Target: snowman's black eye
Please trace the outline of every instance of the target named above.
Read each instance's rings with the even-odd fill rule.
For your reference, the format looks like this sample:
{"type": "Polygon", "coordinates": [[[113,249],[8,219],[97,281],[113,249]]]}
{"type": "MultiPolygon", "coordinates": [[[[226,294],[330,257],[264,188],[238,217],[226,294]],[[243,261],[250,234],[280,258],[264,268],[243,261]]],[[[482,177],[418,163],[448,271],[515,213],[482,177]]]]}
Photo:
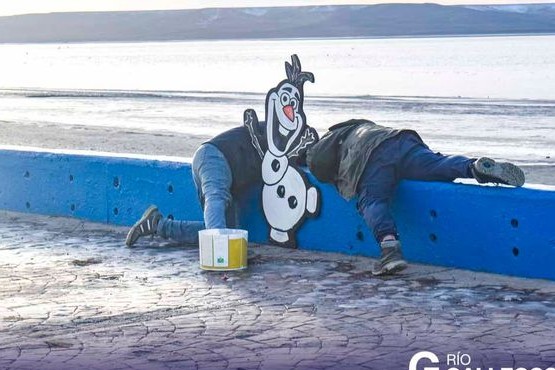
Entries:
{"type": "Polygon", "coordinates": [[[279,185],[277,189],[277,195],[281,198],[283,198],[285,195],[285,187],[283,185],[279,185]]]}
{"type": "Polygon", "coordinates": [[[288,105],[290,100],[290,98],[288,94],[284,93],[280,96],[280,97],[282,105],[288,105]]]}
{"type": "Polygon", "coordinates": [[[290,104],[293,108],[297,108],[298,104],[298,101],[295,99],[291,99],[290,104]]]}
{"type": "Polygon", "coordinates": [[[297,198],[293,196],[290,196],[288,199],[289,206],[291,209],[295,209],[297,206],[298,205],[297,198]]]}

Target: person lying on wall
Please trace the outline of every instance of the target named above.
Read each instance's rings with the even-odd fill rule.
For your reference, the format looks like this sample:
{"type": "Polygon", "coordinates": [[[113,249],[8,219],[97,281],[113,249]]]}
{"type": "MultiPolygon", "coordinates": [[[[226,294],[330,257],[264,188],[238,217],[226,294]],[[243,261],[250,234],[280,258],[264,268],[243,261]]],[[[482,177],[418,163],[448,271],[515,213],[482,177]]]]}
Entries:
{"type": "MultiPolygon", "coordinates": [[[[192,162],[192,175],[203,210],[204,221],[173,220],[168,218],[164,218],[158,208],[153,205],[148,207],[140,219],[130,228],[125,243],[128,247],[132,247],[143,236],[154,235],[186,244],[198,244],[198,231],[208,229],[232,228],[237,227],[237,217],[236,198],[248,188],[256,184],[262,184],[261,171],[262,159],[252,143],[249,130],[245,125],[228,130],[218,135],[201,145],[194,154],[192,162]]],[[[259,130],[265,130],[265,122],[256,123],[260,125],[259,130]]]]}
{"type": "Polygon", "coordinates": [[[519,187],[525,183],[525,177],[523,171],[515,165],[507,162],[500,162],[484,157],[476,159],[459,155],[449,156],[431,151],[416,132],[412,130],[400,130],[378,125],[368,120],[360,119],[353,119],[330,127],[328,132],[314,145],[307,152],[307,162],[310,170],[319,181],[333,184],[346,200],[357,197],[357,209],[371,230],[381,249],[380,260],[375,263],[371,272],[375,275],[392,274],[405,269],[407,265],[403,258],[400,241],[395,222],[390,212],[390,205],[398,183],[403,179],[450,182],[457,178],[474,178],[480,183],[491,183],[504,184],[519,187]]]}

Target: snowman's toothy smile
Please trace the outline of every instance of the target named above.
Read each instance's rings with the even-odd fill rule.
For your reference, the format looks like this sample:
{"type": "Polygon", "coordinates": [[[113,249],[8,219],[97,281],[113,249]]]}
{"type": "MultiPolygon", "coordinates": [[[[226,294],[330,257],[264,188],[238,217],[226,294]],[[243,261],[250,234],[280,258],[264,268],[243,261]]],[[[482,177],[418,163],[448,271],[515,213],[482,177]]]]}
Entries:
{"type": "Polygon", "coordinates": [[[281,124],[282,123],[278,121],[279,123],[278,129],[280,133],[284,136],[287,136],[291,131],[289,130],[281,124]]]}
{"type": "Polygon", "coordinates": [[[295,116],[292,121],[286,120],[286,122],[285,122],[281,119],[284,118],[279,116],[281,115],[274,114],[274,118],[277,119],[278,124],[279,122],[278,128],[279,132],[284,136],[289,136],[296,129],[297,125],[297,117],[295,116]],[[292,126],[290,127],[287,126],[292,126]]]}

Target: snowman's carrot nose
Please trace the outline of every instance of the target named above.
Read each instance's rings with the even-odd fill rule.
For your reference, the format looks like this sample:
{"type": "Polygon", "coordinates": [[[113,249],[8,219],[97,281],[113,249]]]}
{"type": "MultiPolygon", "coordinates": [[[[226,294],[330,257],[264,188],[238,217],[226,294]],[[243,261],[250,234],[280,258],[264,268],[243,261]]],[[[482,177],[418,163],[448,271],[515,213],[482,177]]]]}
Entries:
{"type": "Polygon", "coordinates": [[[294,111],[292,106],[290,105],[286,105],[283,109],[284,112],[288,119],[293,122],[294,120],[294,111]]]}

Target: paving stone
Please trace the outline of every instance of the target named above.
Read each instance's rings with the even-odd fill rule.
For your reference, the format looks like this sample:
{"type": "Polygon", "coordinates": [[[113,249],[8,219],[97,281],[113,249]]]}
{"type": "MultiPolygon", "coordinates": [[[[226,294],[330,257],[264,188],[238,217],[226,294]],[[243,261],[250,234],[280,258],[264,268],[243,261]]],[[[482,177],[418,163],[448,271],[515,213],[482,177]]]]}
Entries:
{"type": "Polygon", "coordinates": [[[405,273],[386,279],[373,278],[368,270],[373,261],[369,258],[256,245],[249,245],[249,269],[239,272],[207,272],[199,269],[197,248],[181,247],[163,241],[144,239],[133,249],[123,247],[127,229],[68,219],[0,212],[0,368],[13,369],[218,369],[404,369],[414,353],[425,350],[435,351],[444,363],[447,353],[472,353],[473,365],[515,364],[524,368],[546,368],[555,362],[553,339],[555,323],[555,282],[510,277],[414,264],[405,273]]]}

